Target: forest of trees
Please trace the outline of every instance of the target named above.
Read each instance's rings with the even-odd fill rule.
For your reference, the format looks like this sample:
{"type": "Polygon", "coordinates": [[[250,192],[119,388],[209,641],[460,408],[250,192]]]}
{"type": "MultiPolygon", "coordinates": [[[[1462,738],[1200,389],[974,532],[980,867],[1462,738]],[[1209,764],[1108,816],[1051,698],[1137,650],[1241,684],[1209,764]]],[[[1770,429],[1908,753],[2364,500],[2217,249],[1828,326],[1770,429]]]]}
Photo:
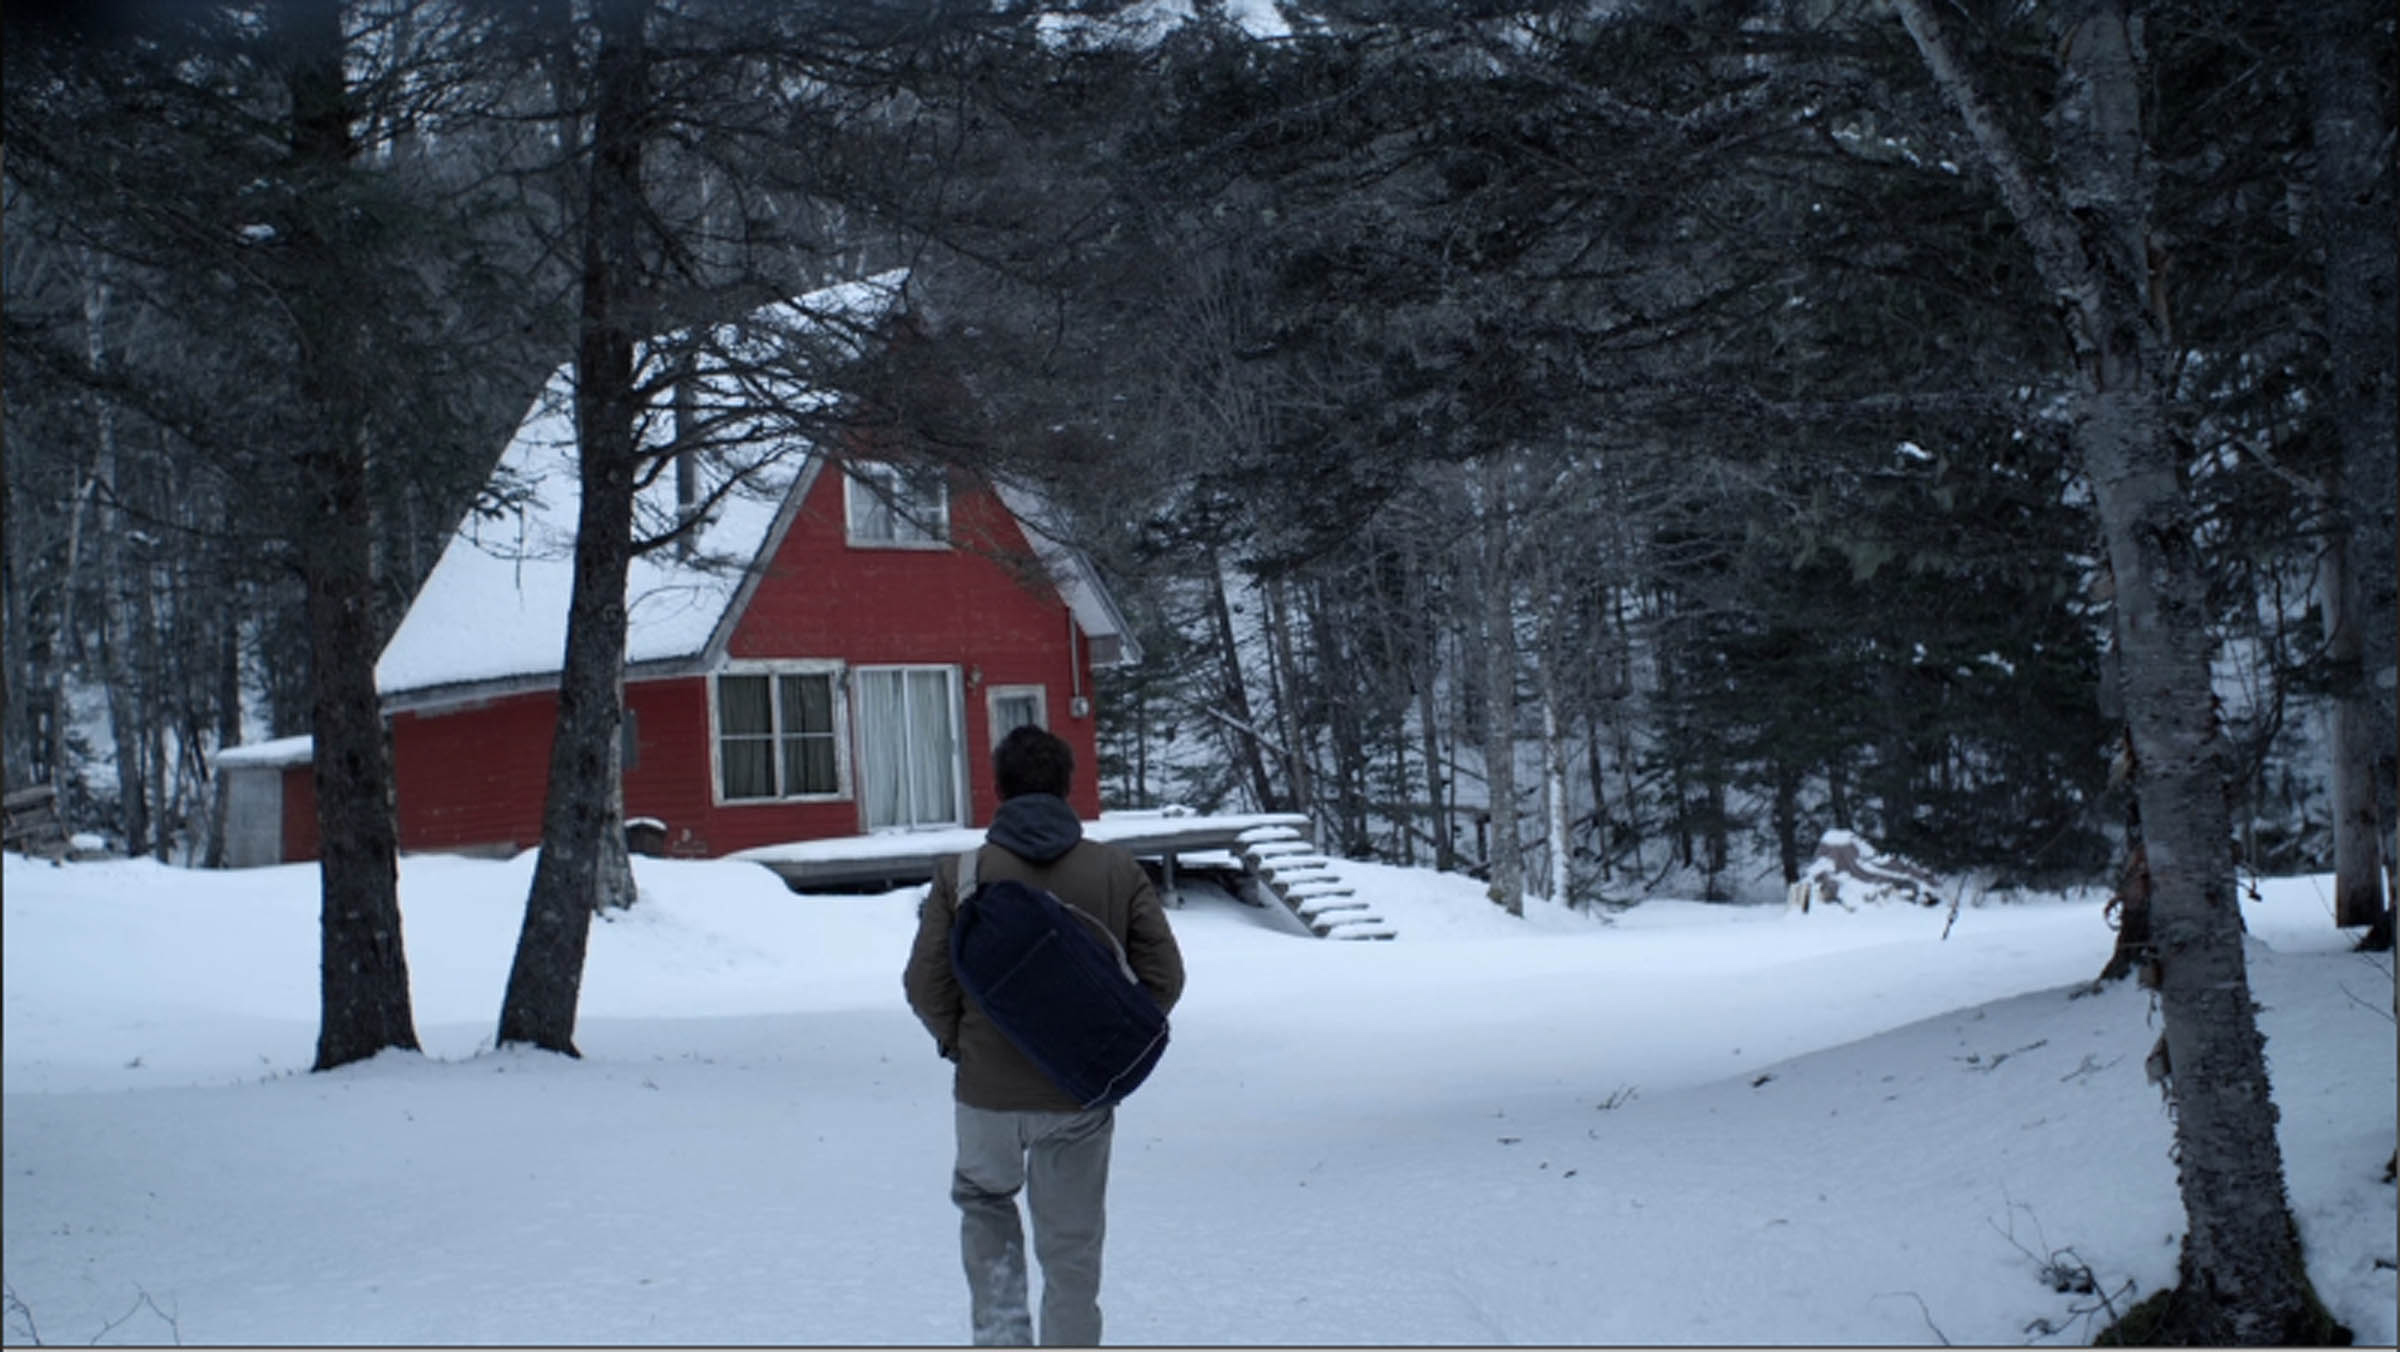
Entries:
{"type": "MultiPolygon", "coordinates": [[[[926,18],[882,31],[688,5],[649,118],[634,310],[653,331],[903,263],[935,341],[908,357],[964,373],[980,407],[904,408],[933,454],[1050,480],[1143,618],[1148,662],[1111,680],[1102,706],[1112,802],[1302,809],[1345,851],[1516,876],[1565,901],[1630,900],[1663,885],[1715,898],[1778,892],[1830,826],[2002,884],[2099,880],[2122,854],[2130,796],[2114,787],[2107,579],[2089,485],[2070,444],[2059,311],[1900,24],[1839,6],[1556,7],[1444,23],[1330,5],[1262,38],[1211,10],[1171,27],[926,18]]],[[[45,71],[28,52],[9,104],[7,782],[57,782],[76,821],[136,851],[207,863],[222,849],[206,758],[217,745],[314,728],[304,549],[322,541],[286,370],[313,287],[358,347],[326,353],[362,427],[372,648],[396,621],[540,381],[574,346],[589,46],[567,6],[386,3],[346,9],[349,136],[335,167],[353,204],[321,244],[277,232],[259,160],[275,154],[283,55],[205,6],[150,44],[77,31],[83,65],[45,71]],[[220,68],[175,68],[177,42],[220,68]]],[[[2242,863],[2262,873],[2330,867],[2362,783],[2390,840],[2391,700],[2370,694],[2390,655],[2389,309],[2324,278],[2339,258],[2343,171],[2388,195],[2389,53],[2337,38],[2360,108],[2320,109],[2310,31],[2236,5],[2161,5],[2146,12],[2157,307],[2173,345],[2175,436],[2196,499],[2242,863]],[[2321,119],[2356,128],[2362,165],[2315,152],[2321,119]],[[2334,395],[2366,379],[2386,401],[2349,414],[2334,395]],[[2352,345],[2387,360],[2345,375],[2352,345]]],[[[2041,137],[2054,15],[1996,6],[1969,32],[2004,120],[2041,137]]],[[[2390,270],[2370,209],[2357,268],[2390,270]]]]}
{"type": "MultiPolygon", "coordinates": [[[[238,741],[313,733],[326,855],[326,1066],[412,1042],[373,659],[462,513],[503,508],[491,463],[548,371],[575,364],[586,506],[544,850],[501,1034],[568,1052],[588,914],[624,887],[614,772],[624,593],[632,485],[667,462],[631,430],[659,389],[636,344],[746,322],[766,301],[905,266],[910,341],[808,370],[881,445],[1046,485],[1136,614],[1146,659],[1102,685],[1105,798],[1303,811],[1340,852],[1478,872],[1500,905],[1779,894],[1830,827],[1992,885],[2112,882],[2126,869],[2177,1062],[2265,1103],[2240,970],[2232,869],[2336,871],[2338,920],[2387,942],[2394,829],[2394,20],[2388,5],[1867,0],[1315,0],[970,7],[686,0],[125,1],[11,8],[5,64],[5,782],[55,785],[70,823],[162,859],[213,865],[224,845],[209,756],[238,741]]],[[[2271,1245],[2228,1267],[2256,1234],[2196,1227],[2186,1267],[2298,1324],[2271,1245]]],[[[2218,1158],[2257,1153],[2243,1118],[2183,1106],[2187,1203],[2218,1158]]]]}

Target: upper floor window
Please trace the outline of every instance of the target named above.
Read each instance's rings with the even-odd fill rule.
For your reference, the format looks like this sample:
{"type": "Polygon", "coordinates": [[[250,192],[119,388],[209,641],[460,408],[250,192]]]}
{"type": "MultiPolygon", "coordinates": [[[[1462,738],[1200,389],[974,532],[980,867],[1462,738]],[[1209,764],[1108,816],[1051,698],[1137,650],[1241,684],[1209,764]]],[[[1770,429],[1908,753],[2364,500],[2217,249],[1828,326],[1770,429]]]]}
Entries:
{"type": "Polygon", "coordinates": [[[948,536],[947,476],[937,467],[905,467],[883,463],[860,463],[847,467],[847,537],[852,545],[907,547],[942,547],[948,536]]]}
{"type": "Polygon", "coordinates": [[[989,734],[994,746],[1016,727],[1027,725],[1047,727],[1045,688],[1040,685],[1002,685],[988,687],[989,734]]]}

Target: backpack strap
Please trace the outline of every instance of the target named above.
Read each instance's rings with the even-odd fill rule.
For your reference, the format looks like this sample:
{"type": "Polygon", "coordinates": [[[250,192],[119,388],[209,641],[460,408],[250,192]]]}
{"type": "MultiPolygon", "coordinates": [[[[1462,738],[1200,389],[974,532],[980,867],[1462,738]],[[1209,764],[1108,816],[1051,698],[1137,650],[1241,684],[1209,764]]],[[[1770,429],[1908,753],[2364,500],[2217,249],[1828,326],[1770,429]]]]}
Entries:
{"type": "Polygon", "coordinates": [[[978,885],[977,877],[980,847],[962,852],[958,857],[955,894],[955,900],[962,903],[974,892],[978,885]]]}

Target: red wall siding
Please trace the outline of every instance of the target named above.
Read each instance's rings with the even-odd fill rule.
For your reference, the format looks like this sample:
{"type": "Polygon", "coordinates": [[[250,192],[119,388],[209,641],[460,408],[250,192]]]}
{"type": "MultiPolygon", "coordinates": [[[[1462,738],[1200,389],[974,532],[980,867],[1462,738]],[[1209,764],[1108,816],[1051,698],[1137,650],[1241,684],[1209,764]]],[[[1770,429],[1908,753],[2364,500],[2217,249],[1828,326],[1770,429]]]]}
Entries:
{"type": "Polygon", "coordinates": [[[319,857],[319,842],[313,781],[313,765],[305,763],[283,769],[281,799],[283,858],[284,862],[306,862],[319,857]]]}
{"type": "Polygon", "coordinates": [[[544,691],[502,697],[432,715],[403,712],[391,718],[401,845],[403,849],[522,848],[538,842],[555,716],[555,693],[544,691]]]}
{"type": "MultiPolygon", "coordinates": [[[[829,469],[819,476],[729,640],[733,660],[838,659],[850,665],[939,664],[962,668],[971,821],[985,824],[998,803],[989,762],[988,686],[1040,684],[1047,689],[1049,726],[1075,748],[1078,770],[1073,806],[1088,817],[1099,812],[1094,721],[1070,713],[1073,692],[1091,692],[1086,650],[1078,635],[1070,651],[1070,614],[1044,577],[1029,585],[991,552],[1031,559],[1024,536],[996,497],[986,490],[958,491],[952,502],[954,550],[852,549],[846,542],[842,475],[829,469]]],[[[402,713],[392,719],[402,848],[413,850],[531,844],[538,840],[556,698],[545,690],[429,715],[402,713]]],[[[712,856],[770,843],[858,834],[862,824],[856,801],[715,805],[706,680],[695,677],[630,683],[626,700],[637,721],[638,755],[625,777],[626,813],[667,823],[670,852],[712,856]]],[[[291,855],[293,800],[286,780],[287,858],[291,855]]]]}
{"type": "Polygon", "coordinates": [[[838,657],[855,666],[894,663],[957,664],[963,669],[972,822],[986,823],[998,802],[990,771],[987,687],[1038,683],[1047,687],[1049,727],[1075,748],[1078,772],[1073,804],[1085,816],[1098,814],[1094,721],[1070,717],[1069,700],[1078,684],[1088,697],[1091,688],[1085,646],[1078,636],[1069,655],[1070,614],[1038,567],[1015,570],[991,555],[1031,561],[1030,546],[1005,508],[989,490],[954,483],[952,531],[957,546],[949,550],[857,549],[846,544],[843,477],[829,470],[820,475],[728,644],[733,658],[838,657]]]}

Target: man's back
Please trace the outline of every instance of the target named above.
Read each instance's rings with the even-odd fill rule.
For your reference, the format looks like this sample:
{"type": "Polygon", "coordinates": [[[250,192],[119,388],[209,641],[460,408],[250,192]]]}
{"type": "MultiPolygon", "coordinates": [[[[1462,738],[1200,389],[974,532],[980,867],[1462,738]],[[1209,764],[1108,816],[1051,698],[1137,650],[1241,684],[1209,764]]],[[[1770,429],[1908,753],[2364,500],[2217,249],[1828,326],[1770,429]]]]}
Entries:
{"type": "MultiPolygon", "coordinates": [[[[969,1286],[971,1326],[976,1344],[1023,1344],[1033,1339],[1024,1241],[1015,1195],[1023,1188],[1031,1201],[1033,1239],[1044,1273],[1039,1332],[1043,1344],[1096,1345],[1103,1334],[1099,1294],[1114,1103],[1085,1109],[1022,1054],[963,992],[952,964],[952,936],[959,909],[956,859],[939,861],[903,977],[909,1002],[944,1054],[958,1062],[954,1082],[957,1149],[950,1194],[961,1211],[961,1255],[969,1286]]],[[[1081,823],[1065,801],[1073,779],[1073,750],[1041,727],[1014,727],[993,751],[994,780],[1003,800],[975,861],[978,886],[1014,879],[1040,888],[1102,925],[1122,944],[1128,966],[1161,1010],[1173,1006],[1185,983],[1181,957],[1155,892],[1137,861],[1120,848],[1083,840],[1081,823]]],[[[1014,989],[993,998],[1016,1009],[1014,989]]],[[[978,976],[978,990],[995,991],[1003,982],[987,983],[978,976]]],[[[1053,1005],[1044,1013],[1061,1014],[1073,1006],[1053,1005]]]]}
{"type": "MultiPolygon", "coordinates": [[[[1170,1009],[1181,992],[1185,978],[1180,953],[1154,889],[1138,861],[1120,847],[1081,838],[1080,827],[1062,801],[1048,795],[1029,795],[1004,802],[976,864],[979,884],[1015,879],[1045,890],[1100,922],[1121,944],[1137,979],[1163,1009],[1170,1009]]],[[[904,978],[909,1002],[946,1052],[958,1062],[954,1093],[961,1103],[999,1111],[1074,1111],[1081,1106],[1049,1080],[959,989],[950,962],[948,938],[957,916],[957,859],[939,861],[904,978]]]]}

